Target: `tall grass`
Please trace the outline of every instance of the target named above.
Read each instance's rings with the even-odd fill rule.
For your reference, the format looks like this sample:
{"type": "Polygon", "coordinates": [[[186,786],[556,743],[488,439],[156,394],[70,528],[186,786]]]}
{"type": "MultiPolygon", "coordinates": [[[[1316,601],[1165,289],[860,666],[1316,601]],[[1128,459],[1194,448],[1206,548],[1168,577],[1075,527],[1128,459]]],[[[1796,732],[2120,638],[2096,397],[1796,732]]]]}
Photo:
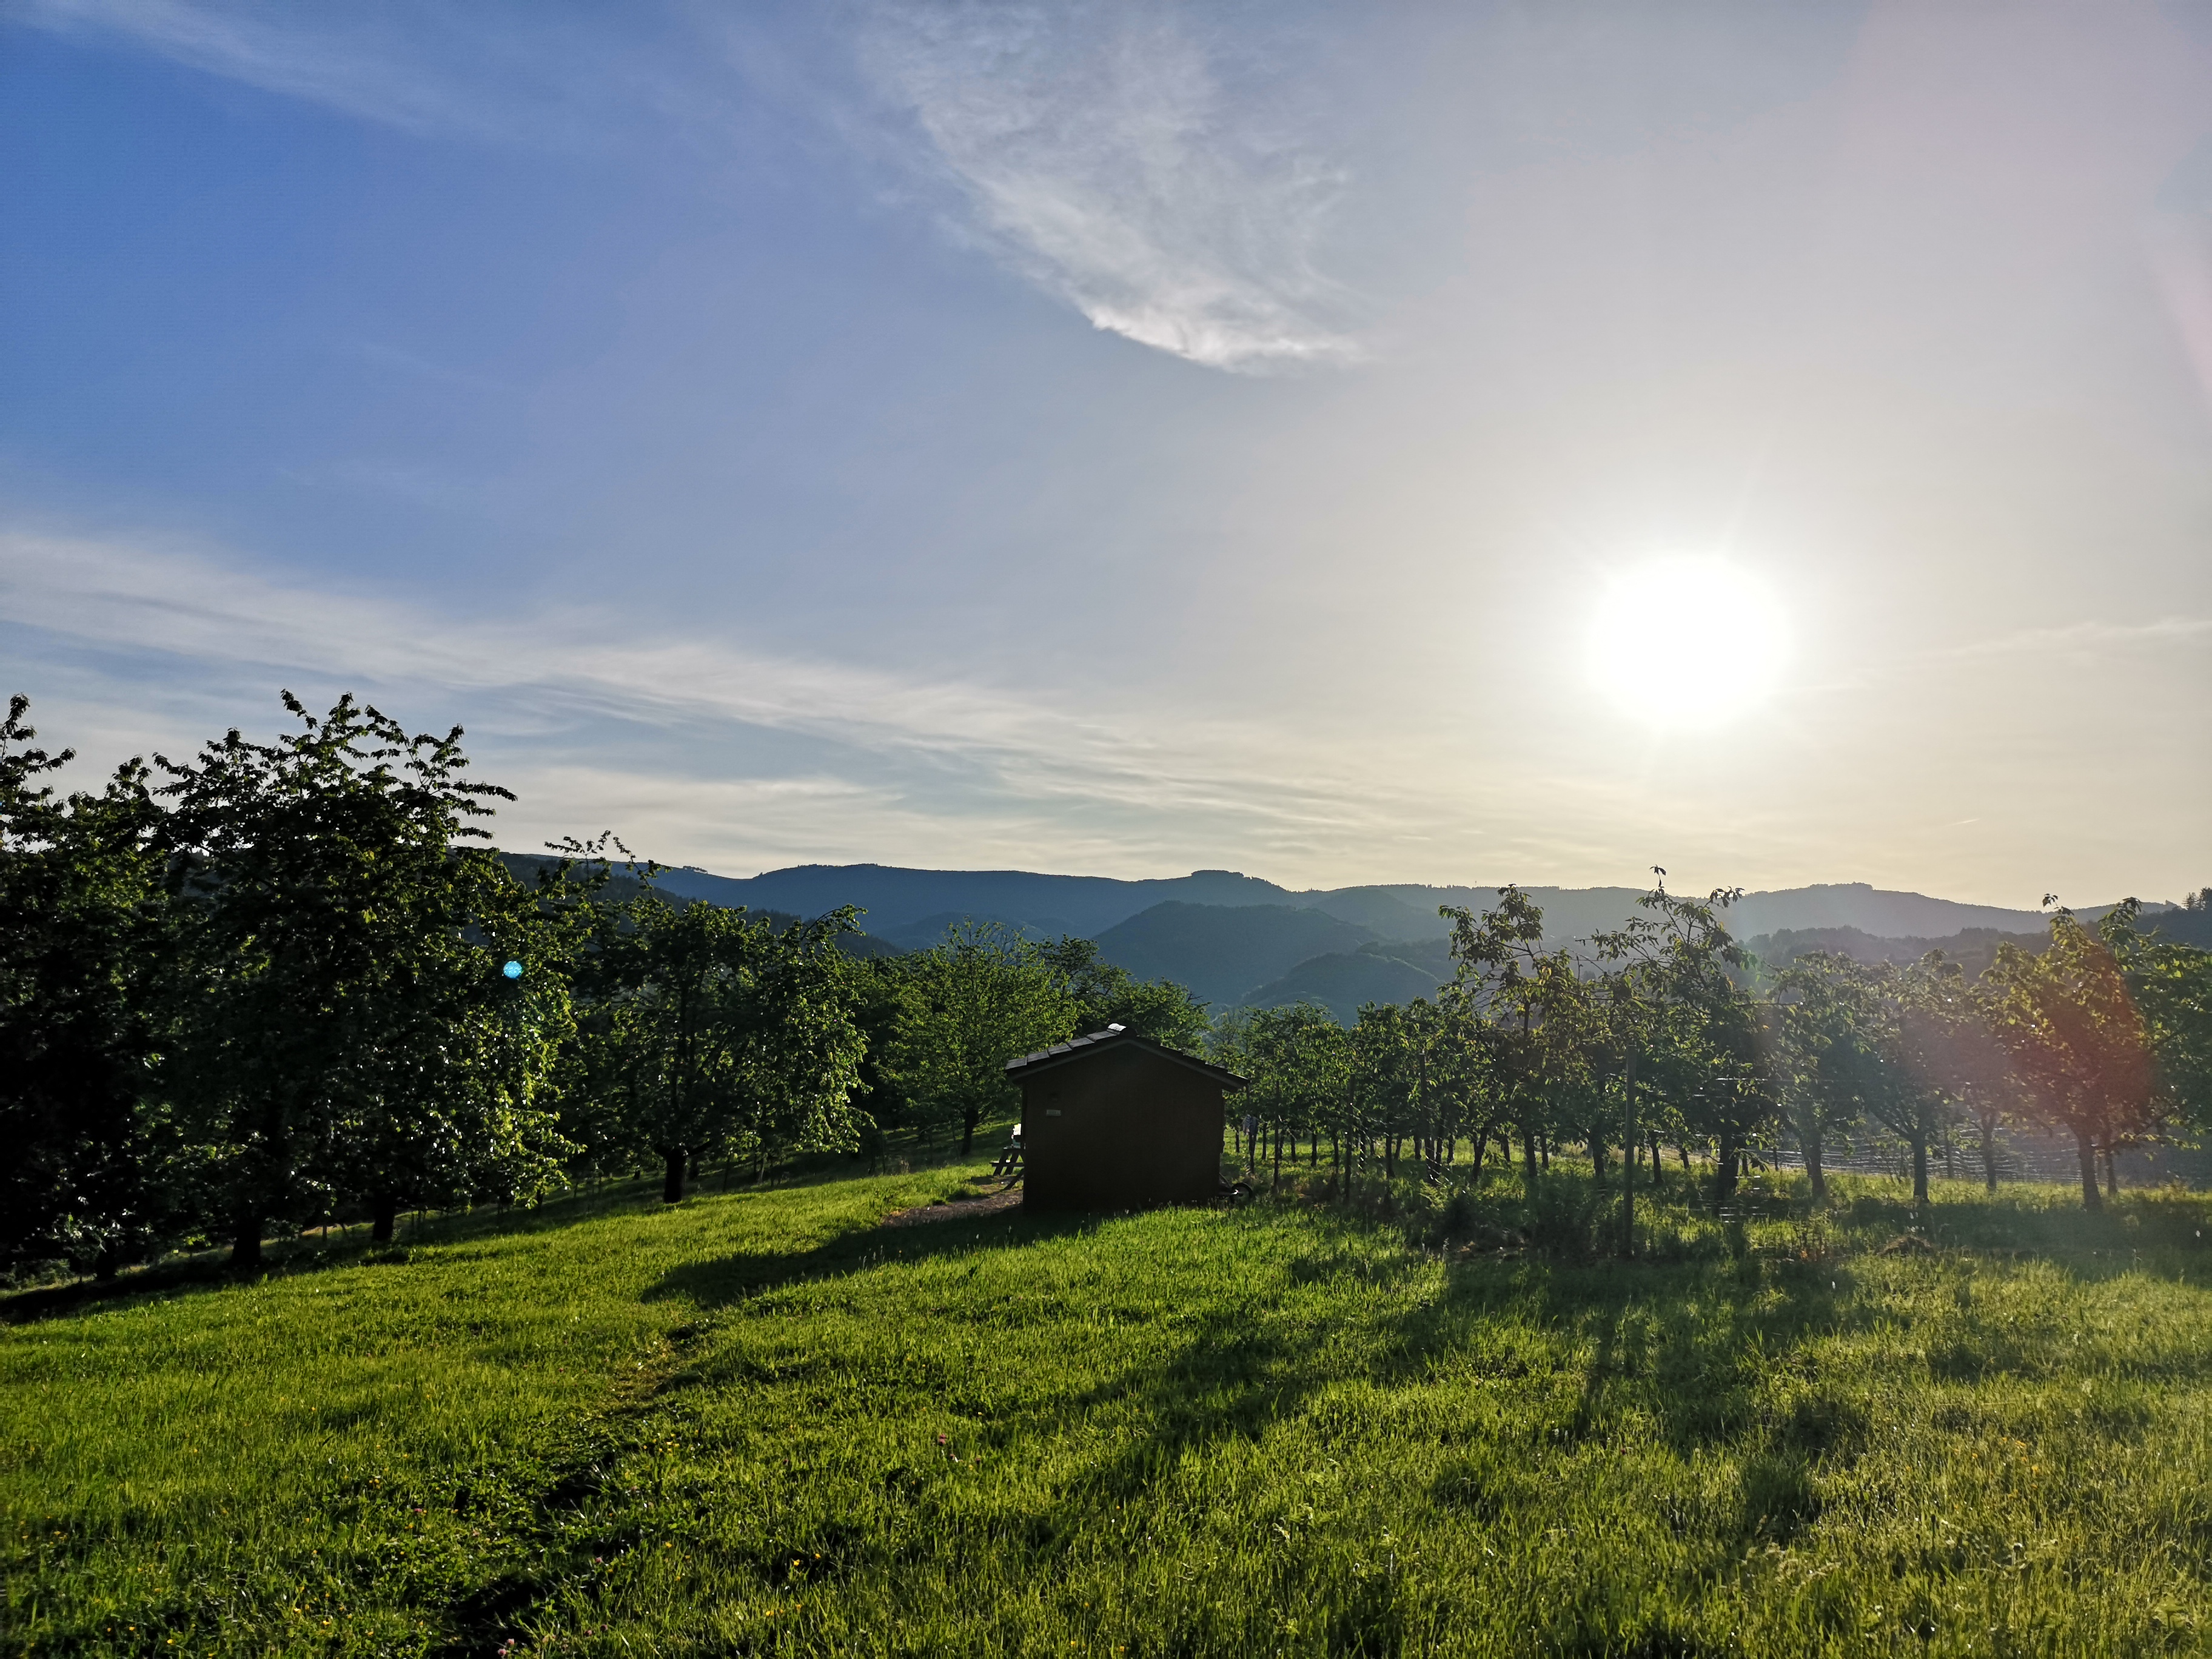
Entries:
{"type": "Polygon", "coordinates": [[[881,1231],[884,1212],[957,1190],[956,1170],[701,1196],[672,1209],[627,1194],[524,1218],[476,1217],[397,1253],[79,1306],[17,1299],[35,1317],[0,1332],[0,1481],[9,1650],[40,1653],[2141,1654],[2203,1649],[2212,1528],[2212,1309],[2200,1198],[2136,1194],[2103,1219],[2068,1209],[2063,1188],[1942,1187],[1919,1215],[1887,1182],[1844,1181],[1818,1212],[1791,1182],[1755,1183],[1732,1219],[1711,1218],[1671,1192],[1639,1203],[1638,1260],[1613,1260],[1605,1199],[1563,1166],[1534,1204],[1508,1178],[1456,1194],[1404,1184],[1348,1212],[1286,1192],[1246,1208],[1052,1220],[1014,1215],[881,1231]]]}

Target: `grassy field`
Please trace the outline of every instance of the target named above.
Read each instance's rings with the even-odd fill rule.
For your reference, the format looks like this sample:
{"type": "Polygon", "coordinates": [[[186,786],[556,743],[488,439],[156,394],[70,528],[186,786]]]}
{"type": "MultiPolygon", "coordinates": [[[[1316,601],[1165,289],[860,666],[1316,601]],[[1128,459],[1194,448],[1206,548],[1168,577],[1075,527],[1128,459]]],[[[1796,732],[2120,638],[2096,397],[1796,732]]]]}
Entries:
{"type": "Polygon", "coordinates": [[[0,1488],[6,1653],[168,1654],[2143,1654],[2212,1648],[2212,1263],[2203,1198],[2142,1193],[2097,1219],[2061,1188],[1943,1187],[1917,1235],[1894,1183],[1844,1182],[1826,1210],[1771,1184],[1730,1224],[1662,1202],[1634,1263],[1577,1258],[1589,1226],[1584,1180],[1564,1171],[1537,1213],[1503,1180],[1458,1204],[1446,1250],[1433,1213],[1346,1216],[1291,1194],[1234,1211],[877,1227],[885,1212],[960,1188],[965,1170],[701,1195],[667,1209],[641,1191],[451,1222],[383,1255],[311,1251],[254,1284],[179,1283],[99,1301],[18,1296],[0,1333],[0,1488]]]}

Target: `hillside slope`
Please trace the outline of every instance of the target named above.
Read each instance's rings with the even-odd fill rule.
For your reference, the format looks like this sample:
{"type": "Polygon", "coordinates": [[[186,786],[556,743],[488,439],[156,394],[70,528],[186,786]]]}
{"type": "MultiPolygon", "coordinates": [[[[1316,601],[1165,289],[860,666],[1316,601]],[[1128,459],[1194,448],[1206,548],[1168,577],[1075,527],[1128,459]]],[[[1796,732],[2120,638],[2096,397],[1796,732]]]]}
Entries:
{"type": "Polygon", "coordinates": [[[797,866],[746,878],[728,878],[688,867],[666,870],[659,879],[666,889],[731,904],[799,911],[810,915],[848,903],[864,908],[863,927],[883,937],[943,916],[992,917],[1048,932],[1069,932],[1091,938],[1152,905],[1168,900],[1208,905],[1294,904],[1298,902],[1278,885],[1228,871],[1200,871],[1182,878],[1136,880],[1006,871],[948,872],[860,865],[797,866]]]}
{"type": "MultiPolygon", "coordinates": [[[[1387,954],[1425,968],[1449,930],[1440,906],[1483,911],[1497,904],[1496,887],[1385,884],[1297,892],[1231,871],[1198,871],[1187,877],[1138,881],[1009,871],[943,872],[866,865],[799,866],[739,879],[684,867],[663,871],[659,884],[670,893],[782,914],[815,915],[844,902],[862,906],[870,950],[926,948],[960,921],[995,921],[1036,936],[1080,935],[1098,939],[1109,959],[1144,976],[1174,979],[1219,1007],[1252,1000],[1265,1006],[1311,994],[1340,1012],[1412,981],[1370,963],[1328,963],[1288,986],[1281,982],[1307,961],[1395,941],[1387,954]]],[[[1891,943],[1833,945],[1867,959],[1910,959],[1934,943],[1981,964],[1994,946],[1980,934],[2042,935],[2045,919],[2038,912],[1968,904],[1852,883],[1747,894],[1729,915],[1737,937],[1766,940],[1769,952],[1818,948],[1790,939],[1817,934],[1891,943]]],[[[1576,944],[1639,914],[1637,887],[1523,888],[1544,910],[1549,945],[1576,944]]],[[[2183,938],[2212,925],[2212,913],[2158,908],[2145,920],[2183,938]]]]}
{"type": "Polygon", "coordinates": [[[2010,942],[2032,954],[2039,954],[2050,945],[2049,932],[2008,933],[1990,929],[1970,929],[1942,938],[1878,938],[1853,927],[1781,931],[1747,940],[1745,946],[1769,969],[1778,969],[1803,956],[1817,952],[1841,955],[1863,963],[1907,963],[1918,961],[1929,951],[1940,950],[1948,959],[1959,963],[1970,978],[1978,976],[1993,963],[1999,945],[2010,942]]]}
{"type": "Polygon", "coordinates": [[[1103,957],[1144,979],[1172,979],[1211,1004],[1232,1006],[1255,987],[1276,979],[1302,962],[1328,952],[1352,950],[1373,939],[1371,932],[1315,909],[1286,906],[1208,906],[1167,901],[1097,935],[1103,957]]]}
{"type": "Polygon", "coordinates": [[[1246,994],[1237,1000],[1252,1007],[1273,1008],[1311,1000],[1327,1008],[1342,1024],[1356,1021],[1360,1006],[1368,1003],[1403,1003],[1433,995],[1438,981],[1430,971],[1392,957],[1361,951],[1323,954],[1297,963],[1288,973],[1246,994]]]}
{"type": "MultiPolygon", "coordinates": [[[[669,869],[660,879],[668,890],[738,904],[812,915],[846,902],[863,906],[868,931],[883,936],[941,915],[997,917],[1044,931],[1066,930],[1092,937],[1163,901],[1226,907],[1267,905],[1318,910],[1383,939],[1435,938],[1449,931],[1437,913],[1440,904],[1485,910],[1498,901],[1495,884],[1372,884],[1331,890],[1294,890],[1232,871],[1198,871],[1183,877],[1137,880],[1009,871],[934,871],[875,865],[812,865],[735,878],[692,868],[669,869]]],[[[1788,929],[1849,927],[1882,937],[1942,937],[1978,927],[2016,933],[2040,929],[2039,912],[1965,903],[1856,882],[1747,893],[1732,913],[1736,933],[1743,937],[1788,929]]],[[[1642,889],[1630,885],[1580,888],[1535,885],[1522,888],[1546,911],[1548,934],[1561,942],[1612,927],[1635,914],[1642,889]]],[[[2110,906],[2093,904],[2080,912],[2093,918],[2110,906]]]]}
{"type": "Polygon", "coordinates": [[[1401,1180],[1387,1223],[1297,1193],[1237,1208],[878,1227],[886,1212],[960,1194],[966,1170],[768,1186],[660,1205],[648,1186],[413,1227],[389,1250],[300,1241],[268,1274],[9,1298],[0,1331],[0,1559],[10,1654],[304,1659],[379,1655],[716,1655],[1461,1656],[2128,1656],[2192,1652],[2212,1586],[2203,1544],[2212,1404],[2202,1196],[2130,1192],[2111,1216],[2082,1216],[2064,1188],[1939,1187],[1929,1211],[1911,1214],[1893,1182],[1838,1178],[1840,1203],[1811,1223],[1793,1184],[1753,1180],[1748,1219],[1725,1224],[1688,1203],[1679,1176],[1639,1201],[1653,1249],[1636,1262],[1583,1261],[1596,1194],[1562,1152],[1536,1210],[1510,1178],[1449,1194],[1401,1180]],[[1933,1257],[1884,1250],[1910,1224],[1947,1242],[1933,1257]],[[1437,1248],[1451,1224],[1484,1246],[1437,1248]]]}

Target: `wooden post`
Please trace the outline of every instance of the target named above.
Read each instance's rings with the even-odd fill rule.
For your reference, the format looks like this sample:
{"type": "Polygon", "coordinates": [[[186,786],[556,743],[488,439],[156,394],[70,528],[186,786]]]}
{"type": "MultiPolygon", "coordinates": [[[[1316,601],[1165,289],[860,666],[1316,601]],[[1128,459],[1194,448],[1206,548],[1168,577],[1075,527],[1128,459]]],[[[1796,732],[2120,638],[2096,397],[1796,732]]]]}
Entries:
{"type": "Polygon", "coordinates": [[[1622,1162],[1623,1205],[1622,1251],[1625,1256],[1633,1255],[1633,1188],[1637,1157],[1638,1134],[1635,1097],[1636,1046],[1632,1039],[1627,1049],[1625,1068],[1625,1121],[1624,1154],[1622,1162]]]}

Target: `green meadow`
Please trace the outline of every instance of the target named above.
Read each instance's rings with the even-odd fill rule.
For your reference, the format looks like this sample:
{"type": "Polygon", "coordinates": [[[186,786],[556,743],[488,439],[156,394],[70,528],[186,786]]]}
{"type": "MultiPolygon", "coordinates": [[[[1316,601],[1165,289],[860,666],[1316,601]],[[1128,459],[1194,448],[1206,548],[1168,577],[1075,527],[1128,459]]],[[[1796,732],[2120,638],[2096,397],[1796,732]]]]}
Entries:
{"type": "Polygon", "coordinates": [[[1595,1252],[1586,1176],[1562,1169],[1533,1212],[1504,1176],[1453,1204],[1412,1188],[1351,1215],[1293,1189],[1242,1208],[1058,1219],[1010,1214],[887,1230],[886,1212],[965,1190],[974,1168],[702,1193],[672,1207],[641,1188],[433,1223],[387,1251],[307,1242],[250,1283],[191,1265],[0,1303],[0,1448],[8,1654],[2136,1655],[2212,1647],[2212,1219],[2201,1196],[2142,1192],[2094,1218],[2062,1188],[1941,1186],[1918,1227],[1896,1182],[1844,1180],[1820,1211],[1778,1178],[1757,1184],[1737,1219],[1711,1220],[1671,1193],[1646,1206],[1638,1261],[1595,1252]]]}

